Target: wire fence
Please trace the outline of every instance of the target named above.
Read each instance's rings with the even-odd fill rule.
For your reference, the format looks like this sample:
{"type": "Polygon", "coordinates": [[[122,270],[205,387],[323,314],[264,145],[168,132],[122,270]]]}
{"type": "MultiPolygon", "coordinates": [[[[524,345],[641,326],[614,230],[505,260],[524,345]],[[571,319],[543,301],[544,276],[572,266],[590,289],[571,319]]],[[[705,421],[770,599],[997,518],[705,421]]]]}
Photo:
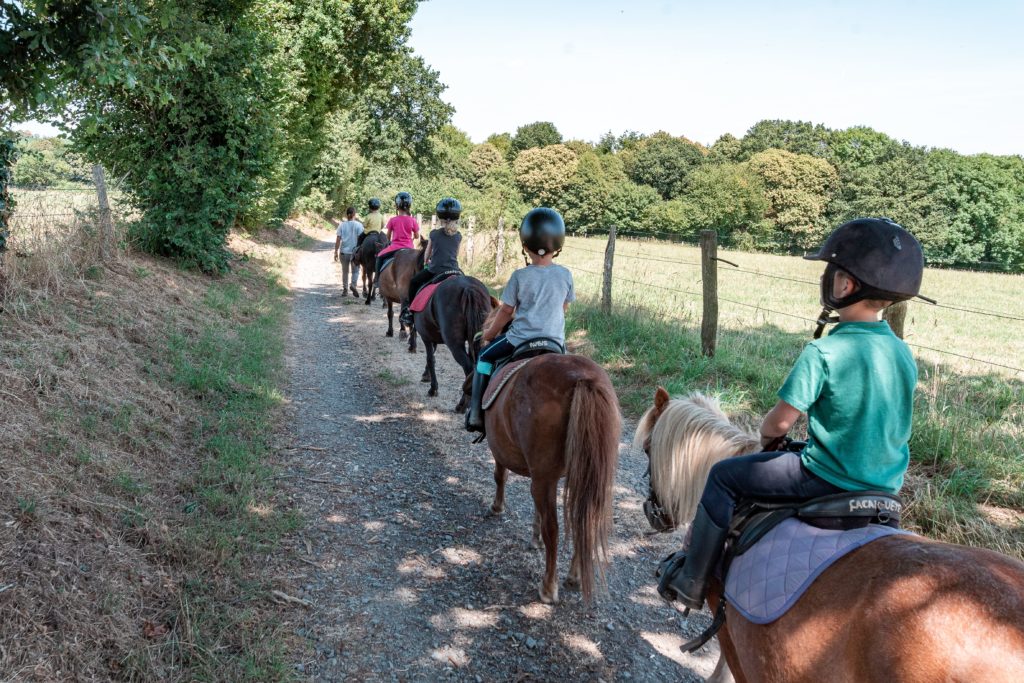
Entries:
{"type": "MultiPolygon", "coordinates": [[[[600,272],[578,267],[574,270],[598,277],[603,308],[610,311],[610,296],[614,284],[623,283],[635,287],[646,288],[704,300],[704,315],[714,315],[715,319],[710,327],[717,337],[717,306],[719,301],[735,306],[756,310],[768,315],[784,317],[814,324],[815,319],[720,295],[717,290],[717,276],[719,272],[738,274],[782,280],[819,288],[819,281],[741,267],[717,257],[716,245],[709,254],[702,244],[702,258],[699,262],[626,252],[616,249],[616,232],[611,230],[604,250],[593,249],[574,243],[572,250],[603,256],[605,265],[600,272]],[[662,262],[685,267],[701,267],[700,291],[675,287],[632,279],[614,272],[614,262],[622,258],[641,261],[662,262]],[[712,273],[715,281],[710,283],[705,279],[708,273],[712,273]],[[717,268],[717,262],[730,263],[728,267],[717,268]]],[[[939,348],[911,341],[908,345],[926,351],[1016,373],[1024,373],[1024,368],[1014,364],[987,359],[953,350],[939,348]]],[[[926,305],[1001,320],[1024,321],[1024,316],[972,307],[914,301],[918,305],[926,305]]],[[[903,320],[891,321],[899,336],[903,336],[903,320]]],[[[715,342],[705,339],[704,343],[713,356],[715,342]]],[[[709,327],[702,322],[703,329],[709,327]]]]}

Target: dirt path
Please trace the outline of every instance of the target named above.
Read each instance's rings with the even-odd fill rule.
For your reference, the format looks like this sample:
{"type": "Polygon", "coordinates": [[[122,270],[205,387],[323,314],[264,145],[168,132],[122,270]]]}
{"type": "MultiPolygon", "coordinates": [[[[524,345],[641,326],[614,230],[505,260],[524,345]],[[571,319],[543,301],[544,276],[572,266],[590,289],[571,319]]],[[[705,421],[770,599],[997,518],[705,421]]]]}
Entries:
{"type": "MultiPolygon", "coordinates": [[[[540,551],[528,550],[532,506],[525,478],[510,476],[505,516],[485,518],[493,494],[492,461],[486,444],[474,445],[453,412],[462,373],[446,351],[439,351],[440,397],[428,399],[420,381],[425,355],[407,353],[404,341],[385,338],[386,318],[378,302],[371,306],[341,295],[340,270],[331,260],[330,242],[321,241],[297,263],[292,282],[295,294],[289,349],[291,429],[283,438],[292,447],[283,463],[285,489],[306,520],[306,528],[288,539],[290,557],[279,570],[281,590],[312,604],[288,610],[287,625],[306,647],[295,667],[300,675],[319,680],[429,680],[508,681],[537,680],[699,680],[711,673],[718,656],[714,643],[691,657],[679,653],[678,645],[709,622],[705,614],[687,623],[655,593],[651,570],[659,559],[678,545],[679,537],[647,536],[641,506],[645,489],[643,456],[623,449],[618,476],[609,591],[590,608],[583,605],[578,594],[562,590],[562,604],[547,607],[536,598],[543,565],[540,551]]],[[[563,579],[568,566],[568,549],[562,546],[559,569],[563,579]]]]}

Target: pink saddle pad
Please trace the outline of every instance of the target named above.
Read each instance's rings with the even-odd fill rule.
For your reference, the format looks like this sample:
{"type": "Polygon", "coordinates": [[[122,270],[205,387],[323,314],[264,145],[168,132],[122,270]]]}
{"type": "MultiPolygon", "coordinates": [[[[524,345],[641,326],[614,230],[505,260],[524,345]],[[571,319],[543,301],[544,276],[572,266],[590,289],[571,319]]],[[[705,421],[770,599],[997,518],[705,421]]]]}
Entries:
{"type": "Polygon", "coordinates": [[[414,312],[422,312],[427,306],[436,289],[443,283],[455,275],[453,274],[440,282],[427,285],[420,289],[410,306],[410,310],[414,312]]]}

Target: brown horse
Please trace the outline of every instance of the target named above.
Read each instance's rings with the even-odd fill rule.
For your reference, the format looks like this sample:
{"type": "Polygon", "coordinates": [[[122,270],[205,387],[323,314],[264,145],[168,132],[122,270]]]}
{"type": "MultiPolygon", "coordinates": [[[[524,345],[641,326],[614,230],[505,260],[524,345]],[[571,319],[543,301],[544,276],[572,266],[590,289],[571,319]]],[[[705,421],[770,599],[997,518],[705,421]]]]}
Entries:
{"type": "Polygon", "coordinates": [[[495,461],[496,494],[490,512],[500,514],[504,508],[504,488],[509,471],[530,478],[535,510],[531,547],[538,548],[544,540],[546,570],[538,593],[543,603],[558,603],[557,562],[558,527],[557,512],[557,491],[559,479],[566,477],[563,505],[568,537],[575,543],[566,588],[581,588],[584,598],[589,601],[595,589],[595,578],[602,578],[608,559],[607,543],[612,524],[613,484],[617,465],[621,420],[617,398],[607,373],[591,359],[575,355],[546,355],[531,360],[511,378],[485,415],[487,441],[495,461]]]}
{"type": "MultiPolygon", "coordinates": [[[[431,383],[427,396],[436,397],[438,393],[435,356],[438,344],[445,344],[468,379],[472,374],[479,347],[477,336],[491,310],[500,305],[480,280],[461,274],[444,281],[438,286],[424,310],[415,314],[414,327],[423,341],[426,353],[426,365],[421,381],[431,383]]],[[[458,413],[464,413],[469,402],[468,384],[464,382],[461,396],[454,410],[458,413]]]]}
{"type": "MultiPolygon", "coordinates": [[[[407,299],[410,280],[423,267],[425,240],[421,240],[419,249],[401,249],[395,252],[393,262],[381,274],[378,279],[378,290],[386,303],[389,327],[386,336],[394,337],[393,322],[394,315],[393,308],[394,303],[399,303],[402,311],[411,303],[407,299]]],[[[411,326],[407,333],[406,325],[400,321],[400,328],[399,339],[404,340],[408,333],[409,339],[409,352],[416,353],[415,328],[411,326]]]]}
{"type": "MultiPolygon", "coordinates": [[[[938,542],[917,536],[895,535],[876,540],[846,555],[823,572],[790,610],[773,623],[758,625],[747,621],[729,605],[726,609],[726,623],[719,635],[724,656],[737,681],[778,682],[841,681],[845,682],[1024,681],[1024,564],[993,551],[938,542]]],[[[691,520],[710,467],[720,459],[758,450],[758,435],[735,427],[712,399],[696,394],[684,399],[672,399],[659,387],[652,408],[643,416],[634,440],[649,450],[652,492],[679,524],[691,520]]],[[[707,603],[715,610],[722,598],[722,582],[713,581],[707,603]]],[[[720,661],[715,673],[727,675],[720,661]]]]}
{"type": "Polygon", "coordinates": [[[381,232],[375,231],[368,234],[361,245],[354,252],[354,261],[362,267],[362,294],[365,298],[366,306],[370,304],[375,295],[374,271],[377,254],[390,243],[387,236],[381,232]]]}

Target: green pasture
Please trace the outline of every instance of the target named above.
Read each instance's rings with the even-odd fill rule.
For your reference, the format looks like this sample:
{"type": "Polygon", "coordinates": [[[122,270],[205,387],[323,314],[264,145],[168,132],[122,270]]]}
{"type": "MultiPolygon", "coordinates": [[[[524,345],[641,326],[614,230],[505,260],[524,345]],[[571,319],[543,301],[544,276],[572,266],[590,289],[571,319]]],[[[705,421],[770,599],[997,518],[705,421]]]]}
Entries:
{"type": "MultiPolygon", "coordinates": [[[[720,328],[717,354],[712,360],[700,354],[701,291],[700,248],[650,241],[618,240],[613,285],[613,315],[602,315],[599,300],[605,238],[570,238],[559,261],[573,271],[580,302],[570,309],[568,337],[610,370],[627,416],[636,418],[649,404],[655,386],[662,385],[675,395],[697,390],[721,394],[728,409],[761,415],[774,403],[777,390],[803,345],[810,339],[819,308],[817,282],[822,265],[792,257],[721,251],[720,257],[736,263],[744,271],[719,263],[720,328]]],[[[924,292],[946,305],[1012,316],[1004,318],[912,302],[906,324],[906,337],[919,361],[920,378],[911,447],[914,462],[904,494],[910,499],[914,526],[940,538],[997,548],[1024,558],[1024,379],[1024,374],[1001,366],[1024,367],[1024,319],[1024,292],[1024,276],[929,269],[924,277],[924,292]]]]}

